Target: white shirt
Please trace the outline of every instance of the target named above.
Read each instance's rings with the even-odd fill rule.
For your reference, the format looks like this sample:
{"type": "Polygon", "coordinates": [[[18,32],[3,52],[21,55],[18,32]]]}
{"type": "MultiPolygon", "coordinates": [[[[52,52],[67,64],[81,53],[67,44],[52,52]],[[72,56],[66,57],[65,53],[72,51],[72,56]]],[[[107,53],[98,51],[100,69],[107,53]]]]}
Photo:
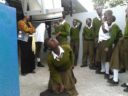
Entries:
{"type": "Polygon", "coordinates": [[[100,20],[102,19],[97,15],[97,19],[100,20]]]}
{"type": "MultiPolygon", "coordinates": [[[[98,42],[102,42],[101,41],[110,39],[110,33],[109,32],[105,33],[103,32],[102,25],[101,26],[99,32],[98,42]]],[[[108,32],[110,28],[107,23],[107,22],[104,22],[104,27],[108,32]]]]}
{"type": "Polygon", "coordinates": [[[60,54],[58,55],[52,51],[53,58],[59,61],[60,60],[58,59],[63,57],[64,49],[63,51],[62,47],[59,46],[60,54]]]}
{"type": "Polygon", "coordinates": [[[44,42],[45,32],[46,30],[45,23],[42,23],[38,25],[36,29],[35,36],[35,41],[38,42],[44,42]]]}
{"type": "Polygon", "coordinates": [[[86,25],[87,28],[90,29],[92,28],[92,24],[91,22],[91,26],[86,25]]]}
{"type": "Polygon", "coordinates": [[[67,21],[63,20],[64,21],[60,22],[60,25],[62,25],[67,21]]]}
{"type": "Polygon", "coordinates": [[[79,26],[77,25],[75,26],[73,26],[73,28],[77,28],[79,26]]]}
{"type": "Polygon", "coordinates": [[[110,27],[111,27],[115,24],[117,23],[115,22],[113,22],[110,27]]]}

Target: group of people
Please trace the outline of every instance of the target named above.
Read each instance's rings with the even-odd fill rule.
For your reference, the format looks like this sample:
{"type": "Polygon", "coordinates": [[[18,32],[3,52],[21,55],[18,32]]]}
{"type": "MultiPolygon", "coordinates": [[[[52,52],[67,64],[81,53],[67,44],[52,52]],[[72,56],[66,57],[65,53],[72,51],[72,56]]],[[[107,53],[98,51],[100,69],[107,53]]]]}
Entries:
{"type": "MultiPolygon", "coordinates": [[[[86,19],[86,25],[83,29],[83,60],[82,64],[83,63],[81,67],[85,67],[89,64],[89,68],[92,69],[96,70],[96,74],[103,74],[105,79],[107,79],[107,82],[114,86],[119,84],[119,73],[122,73],[126,71],[128,67],[128,62],[127,58],[128,52],[128,47],[126,43],[127,42],[128,24],[128,17],[127,19],[128,11],[128,7],[126,10],[126,22],[124,34],[121,33],[123,33],[118,25],[115,21],[116,21],[116,17],[113,14],[112,10],[106,10],[103,15],[102,13],[102,9],[101,8],[97,8],[96,12],[97,10],[98,17],[97,17],[92,20],[89,18],[86,19]]],[[[128,92],[128,83],[124,83],[120,86],[125,87],[124,91],[127,92],[128,92]]]]}
{"type": "MultiPolygon", "coordinates": [[[[128,54],[128,47],[127,43],[128,37],[128,7],[126,10],[126,25],[124,34],[122,34],[122,32],[119,27],[116,23],[116,18],[113,14],[112,10],[106,10],[103,15],[101,7],[96,9],[98,16],[92,20],[91,18],[87,18],[86,20],[86,24],[83,28],[82,41],[83,39],[83,54],[82,63],[81,67],[84,67],[89,66],[90,69],[96,70],[96,74],[104,74],[104,78],[108,80],[106,81],[112,85],[118,85],[119,83],[119,71],[123,69],[127,70],[128,66],[128,62],[127,58],[128,54]]],[[[54,38],[46,38],[44,42],[45,46],[50,50],[47,58],[48,68],[49,66],[50,75],[48,87],[49,92],[60,94],[64,92],[65,92],[70,96],[77,96],[78,94],[77,89],[76,91],[75,85],[77,81],[73,72],[74,67],[77,66],[77,62],[79,50],[79,40],[80,40],[79,36],[82,24],[81,20],[75,19],[73,21],[73,25],[71,28],[70,26],[63,17],[58,21],[54,22],[54,32],[51,33],[56,37],[54,38]],[[68,36],[70,36],[70,43],[68,40],[68,36]]],[[[24,55],[21,59],[23,59],[22,61],[28,63],[25,65],[32,63],[33,65],[32,60],[33,60],[30,55],[33,55],[32,50],[27,54],[25,53],[29,51],[26,51],[32,46],[26,46],[29,42],[31,39],[31,34],[33,34],[33,32],[36,32],[34,28],[31,23],[26,24],[20,23],[23,21],[19,21],[19,30],[30,36],[29,37],[27,43],[25,42],[19,42],[24,44],[21,44],[21,49],[24,55]],[[30,59],[25,59],[25,58],[29,58],[30,59]]],[[[125,87],[124,91],[128,93],[128,83],[124,83],[120,86],[125,87]]],[[[33,69],[28,71],[33,72],[33,69]]],[[[40,63],[39,57],[38,59],[37,59],[40,63]]],[[[24,70],[22,70],[22,73],[24,73],[24,70]]],[[[23,66],[21,65],[21,67],[25,67],[23,66]]]]}
{"type": "MultiPolygon", "coordinates": [[[[124,34],[121,33],[123,33],[116,22],[116,18],[113,14],[112,10],[106,10],[102,16],[102,10],[103,9],[99,8],[97,10],[98,17],[94,18],[93,21],[89,18],[86,19],[86,25],[83,30],[83,52],[83,63],[81,67],[85,67],[89,64],[89,68],[92,69],[96,70],[96,74],[104,74],[104,78],[107,79],[107,82],[114,86],[119,84],[119,72],[121,73],[126,71],[128,67],[128,63],[127,58],[128,52],[127,54],[128,47],[126,43],[127,41],[128,25],[127,27],[128,19],[127,17],[128,13],[128,9],[126,9],[126,24],[124,34]]],[[[126,92],[128,92],[128,84],[126,83],[124,83],[120,86],[125,87],[127,87],[123,90],[126,92]]]]}
{"type": "MultiPolygon", "coordinates": [[[[89,65],[89,68],[92,69],[96,70],[96,74],[103,74],[105,79],[107,79],[107,82],[111,85],[115,86],[119,84],[119,73],[125,72],[127,70],[128,66],[128,62],[127,58],[128,52],[127,40],[128,30],[128,9],[126,9],[126,21],[125,30],[123,33],[120,28],[116,22],[116,18],[113,14],[112,10],[106,10],[103,15],[102,13],[102,9],[101,8],[97,8],[96,12],[97,10],[98,17],[97,17],[92,20],[91,18],[87,18],[85,27],[83,29],[83,35],[82,33],[83,39],[83,54],[82,63],[81,67],[85,67],[89,65]]],[[[55,33],[54,33],[56,38],[60,43],[60,45],[63,45],[67,43],[62,42],[67,40],[68,33],[70,37],[70,46],[73,52],[74,56],[74,66],[78,65],[77,64],[77,61],[79,49],[79,33],[81,29],[82,24],[80,20],[74,19],[73,22],[73,27],[69,28],[71,27],[66,23],[64,24],[66,24],[64,28],[68,27],[66,31],[62,30],[64,31],[59,30],[59,28],[61,29],[58,22],[55,23],[59,25],[57,26],[55,26],[55,33]],[[62,37],[64,38],[66,39],[62,39],[62,37]],[[65,31],[65,35],[64,33],[65,31]]],[[[124,91],[127,92],[128,92],[128,83],[124,83],[120,86],[125,87],[124,91]]]]}

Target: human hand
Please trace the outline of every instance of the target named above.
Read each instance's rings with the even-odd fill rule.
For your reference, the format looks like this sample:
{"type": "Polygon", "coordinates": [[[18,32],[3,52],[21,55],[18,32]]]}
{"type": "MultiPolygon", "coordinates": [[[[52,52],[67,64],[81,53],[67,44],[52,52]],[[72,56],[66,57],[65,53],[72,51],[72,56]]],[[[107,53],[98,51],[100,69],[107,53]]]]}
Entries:
{"type": "Polygon", "coordinates": [[[108,50],[107,46],[104,50],[106,53],[108,50]]]}
{"type": "Polygon", "coordinates": [[[61,84],[60,85],[59,91],[60,93],[64,91],[64,86],[65,85],[61,84]]]}
{"type": "Polygon", "coordinates": [[[61,33],[62,32],[58,32],[56,35],[57,38],[61,33]]]}

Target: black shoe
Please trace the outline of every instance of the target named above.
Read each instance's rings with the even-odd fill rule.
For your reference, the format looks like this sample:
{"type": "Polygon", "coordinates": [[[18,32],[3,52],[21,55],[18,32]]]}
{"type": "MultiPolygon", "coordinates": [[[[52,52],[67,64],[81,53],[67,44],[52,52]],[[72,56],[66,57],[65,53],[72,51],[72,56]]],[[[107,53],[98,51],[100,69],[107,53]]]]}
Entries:
{"type": "Polygon", "coordinates": [[[90,65],[89,68],[93,70],[96,70],[96,67],[94,65],[90,65]]]}
{"type": "Polygon", "coordinates": [[[124,69],[120,69],[119,73],[125,73],[127,71],[124,69]]]}
{"type": "Polygon", "coordinates": [[[107,81],[108,83],[113,80],[113,78],[109,78],[107,81]]]}
{"type": "Polygon", "coordinates": [[[122,86],[120,87],[128,87],[128,85],[126,83],[124,83],[120,85],[122,86]]]}
{"type": "Polygon", "coordinates": [[[100,70],[96,70],[96,72],[94,73],[99,74],[105,74],[105,72],[101,72],[100,70]]]}
{"type": "Polygon", "coordinates": [[[109,81],[109,74],[104,73],[106,74],[104,74],[104,79],[108,79],[109,81]]]}
{"type": "Polygon", "coordinates": [[[44,65],[42,65],[39,61],[37,65],[39,67],[44,67],[44,65]]]}
{"type": "Polygon", "coordinates": [[[122,91],[127,92],[128,92],[128,87],[127,87],[122,91]]]}
{"type": "Polygon", "coordinates": [[[109,80],[108,83],[109,83],[113,86],[117,86],[119,84],[119,80],[118,82],[116,82],[112,79],[113,80],[109,80]]]}
{"type": "Polygon", "coordinates": [[[87,67],[87,64],[83,64],[85,65],[81,65],[80,67],[87,67]]]}
{"type": "Polygon", "coordinates": [[[113,75],[113,73],[110,69],[109,71],[109,74],[112,75],[113,75]]]}
{"type": "Polygon", "coordinates": [[[21,73],[22,76],[26,76],[28,74],[26,73],[21,73]]]}
{"type": "Polygon", "coordinates": [[[74,64],[74,66],[77,66],[77,64],[74,64]]]}
{"type": "Polygon", "coordinates": [[[34,73],[32,74],[36,73],[34,70],[30,73],[34,73]]]}

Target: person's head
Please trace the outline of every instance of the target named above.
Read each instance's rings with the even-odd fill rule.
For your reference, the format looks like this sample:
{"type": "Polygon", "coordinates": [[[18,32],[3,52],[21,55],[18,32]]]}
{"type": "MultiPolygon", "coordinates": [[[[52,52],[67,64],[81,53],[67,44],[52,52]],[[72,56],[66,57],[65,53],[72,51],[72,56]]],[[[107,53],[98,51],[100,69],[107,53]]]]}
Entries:
{"type": "Polygon", "coordinates": [[[59,26],[59,21],[56,21],[56,23],[55,21],[53,25],[55,29],[57,27],[59,26]]]}
{"type": "Polygon", "coordinates": [[[60,19],[59,21],[62,22],[66,17],[64,12],[61,14],[63,15],[60,19]]]}
{"type": "Polygon", "coordinates": [[[126,15],[126,19],[128,16],[128,6],[125,11],[126,15]]]}
{"type": "Polygon", "coordinates": [[[107,16],[111,15],[112,17],[113,13],[112,10],[106,10],[105,12],[107,16]]]}
{"type": "Polygon", "coordinates": [[[107,18],[107,22],[109,26],[113,23],[111,22],[115,22],[116,18],[115,16],[108,16],[107,18]]]}
{"type": "Polygon", "coordinates": [[[112,16],[112,19],[114,23],[116,21],[116,17],[114,16],[112,16]]]}
{"type": "Polygon", "coordinates": [[[45,44],[49,49],[54,50],[57,48],[58,48],[59,44],[59,42],[54,38],[46,38],[44,44],[45,42],[45,44]]]}
{"type": "Polygon", "coordinates": [[[59,20],[59,22],[62,22],[64,19],[62,16],[59,20]]]}
{"type": "Polygon", "coordinates": [[[92,22],[91,18],[87,18],[86,20],[86,24],[90,27],[92,22]]]}
{"type": "Polygon", "coordinates": [[[112,10],[106,10],[104,13],[104,19],[103,17],[104,21],[107,21],[107,17],[112,16],[113,13],[112,10]]]}
{"type": "Polygon", "coordinates": [[[77,24],[77,22],[74,18],[73,20],[73,26],[76,26],[77,24]]]}
{"type": "Polygon", "coordinates": [[[24,16],[24,20],[29,21],[30,20],[30,16],[24,16]]]}
{"type": "Polygon", "coordinates": [[[96,8],[96,11],[99,17],[102,17],[102,8],[96,8]]]}

